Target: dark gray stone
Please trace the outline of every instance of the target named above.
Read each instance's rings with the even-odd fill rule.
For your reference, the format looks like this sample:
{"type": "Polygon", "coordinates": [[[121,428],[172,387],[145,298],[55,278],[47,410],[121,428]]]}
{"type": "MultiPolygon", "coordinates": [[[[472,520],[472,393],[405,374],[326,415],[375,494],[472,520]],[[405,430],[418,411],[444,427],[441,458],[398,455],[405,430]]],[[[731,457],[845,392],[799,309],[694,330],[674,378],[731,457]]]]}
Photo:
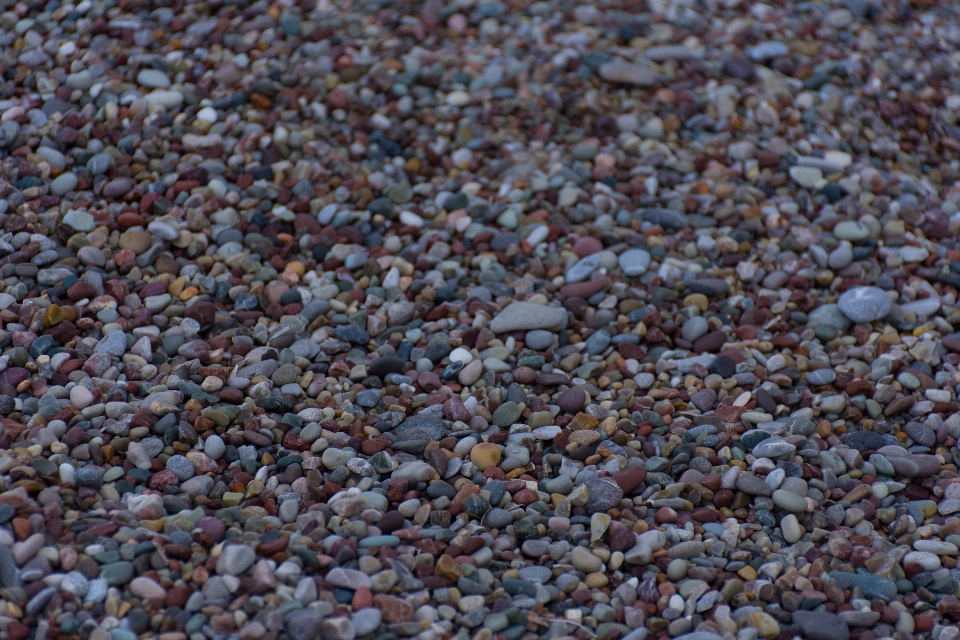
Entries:
{"type": "Polygon", "coordinates": [[[841,438],[844,444],[861,452],[874,451],[883,446],[883,438],[880,434],[870,431],[858,431],[844,434],[841,438]]]}
{"type": "Polygon", "coordinates": [[[415,415],[403,421],[393,432],[397,436],[397,441],[422,440],[427,442],[438,441],[447,435],[447,430],[442,420],[433,416],[421,415],[415,415]]]}
{"type": "Polygon", "coordinates": [[[366,344],[370,338],[368,332],[352,324],[345,324],[337,327],[334,331],[335,337],[341,340],[355,344],[366,344]]]}
{"type": "Polygon", "coordinates": [[[802,635],[813,640],[849,640],[850,634],[848,625],[836,614],[818,611],[794,611],[793,616],[793,624],[799,626],[802,635]]]}
{"type": "Polygon", "coordinates": [[[644,208],[637,210],[643,221],[662,226],[666,228],[677,230],[687,226],[687,218],[685,214],[671,209],[659,208],[644,208]]]}
{"type": "Polygon", "coordinates": [[[618,505],[624,494],[622,489],[612,481],[598,478],[587,482],[588,496],[587,503],[585,507],[588,513],[603,513],[618,505]]]}

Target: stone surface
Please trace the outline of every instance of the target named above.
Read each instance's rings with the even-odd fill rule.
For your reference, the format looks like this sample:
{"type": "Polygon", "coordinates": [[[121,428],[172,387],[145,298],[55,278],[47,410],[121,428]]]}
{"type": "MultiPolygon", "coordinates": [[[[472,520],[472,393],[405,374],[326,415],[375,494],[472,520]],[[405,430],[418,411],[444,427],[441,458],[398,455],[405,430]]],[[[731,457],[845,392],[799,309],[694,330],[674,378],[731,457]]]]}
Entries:
{"type": "Polygon", "coordinates": [[[832,640],[956,636],[960,487],[957,481],[960,252],[956,154],[960,151],[956,2],[667,2],[603,4],[469,2],[449,3],[107,3],[12,3],[0,23],[4,52],[0,123],[0,591],[3,638],[324,639],[392,638],[506,640],[536,637],[710,640],[803,637],[832,640]]]}
{"type": "Polygon", "coordinates": [[[881,319],[889,313],[892,308],[892,304],[889,297],[883,290],[875,287],[853,287],[842,295],[837,302],[842,313],[853,322],[866,323],[881,319]]]}
{"type": "Polygon", "coordinates": [[[566,313],[563,309],[523,302],[514,302],[499,313],[490,325],[491,330],[498,333],[503,333],[520,330],[553,329],[563,326],[566,321],[566,313]]]}

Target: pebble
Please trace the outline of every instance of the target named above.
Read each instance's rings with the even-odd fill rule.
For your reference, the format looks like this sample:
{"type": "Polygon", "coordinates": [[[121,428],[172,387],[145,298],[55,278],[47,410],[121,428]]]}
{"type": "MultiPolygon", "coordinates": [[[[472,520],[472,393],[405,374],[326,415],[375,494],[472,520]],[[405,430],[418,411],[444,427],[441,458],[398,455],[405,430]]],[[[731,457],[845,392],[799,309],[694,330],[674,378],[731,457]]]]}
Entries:
{"type": "Polygon", "coordinates": [[[822,170],[818,168],[798,165],[791,168],[789,172],[792,179],[801,187],[808,190],[820,187],[824,180],[822,170]]]}
{"type": "Polygon", "coordinates": [[[802,497],[792,492],[781,489],[773,492],[772,497],[774,503],[781,508],[794,513],[801,513],[807,509],[807,503],[802,497]]]}
{"type": "Polygon", "coordinates": [[[853,242],[858,242],[863,241],[870,237],[870,229],[864,224],[854,221],[842,221],[834,227],[833,233],[835,237],[841,240],[847,240],[853,242]]]}
{"type": "Polygon", "coordinates": [[[818,369],[809,373],[807,377],[808,382],[812,385],[826,385],[831,383],[836,379],[836,375],[834,371],[829,369],[818,369]]]}
{"type": "Polygon", "coordinates": [[[241,544],[235,544],[224,547],[216,564],[217,573],[236,576],[242,574],[253,564],[256,559],[256,555],[252,548],[246,546],[241,544]]]}
{"type": "Polygon", "coordinates": [[[649,267],[652,259],[650,255],[647,251],[640,249],[630,249],[620,254],[618,258],[618,264],[624,275],[634,277],[643,275],[649,267]]]}
{"type": "Polygon", "coordinates": [[[52,195],[60,197],[65,195],[75,189],[79,183],[79,179],[75,173],[63,173],[50,182],[50,191],[52,195]]]}
{"type": "Polygon", "coordinates": [[[747,54],[751,59],[757,62],[764,62],[787,55],[789,51],[788,46],[781,42],[762,42],[753,46],[748,49],[747,54]]]}
{"type": "Polygon", "coordinates": [[[848,625],[841,617],[834,613],[823,611],[794,611],[792,615],[792,622],[803,630],[804,635],[812,640],[850,640],[850,631],[848,625]]]}
{"type": "Polygon", "coordinates": [[[525,345],[529,348],[538,351],[543,351],[549,348],[553,343],[555,333],[544,330],[533,330],[526,333],[524,339],[525,345]]]}
{"type": "Polygon", "coordinates": [[[649,67],[630,63],[619,58],[612,61],[605,63],[599,67],[599,74],[602,79],[614,83],[621,83],[634,86],[647,87],[656,85],[659,81],[659,74],[653,69],[649,67]]]}
{"type": "Polygon", "coordinates": [[[781,520],[780,525],[782,529],[784,538],[787,542],[792,544],[798,542],[803,536],[805,532],[796,515],[791,514],[786,516],[781,520]]]}
{"type": "Polygon", "coordinates": [[[142,86],[154,89],[166,89],[171,86],[171,82],[166,74],[156,69],[142,69],[137,76],[137,82],[142,86]]]}
{"type": "Polygon", "coordinates": [[[892,310],[892,303],[888,295],[882,289],[875,287],[858,286],[850,289],[839,298],[838,303],[841,312],[851,321],[857,323],[869,323],[885,317],[892,310]]]}
{"type": "Polygon", "coordinates": [[[561,308],[545,306],[527,302],[514,302],[499,313],[490,325],[490,329],[496,333],[506,333],[520,330],[527,331],[536,330],[555,329],[560,327],[566,323],[566,312],[561,308]]]}

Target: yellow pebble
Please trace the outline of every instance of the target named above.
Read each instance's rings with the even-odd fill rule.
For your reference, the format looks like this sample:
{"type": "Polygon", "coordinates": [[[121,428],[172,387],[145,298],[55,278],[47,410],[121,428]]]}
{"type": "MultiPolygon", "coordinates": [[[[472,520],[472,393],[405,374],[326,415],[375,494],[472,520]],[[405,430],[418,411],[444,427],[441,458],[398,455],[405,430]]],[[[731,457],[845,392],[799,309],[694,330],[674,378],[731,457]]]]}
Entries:
{"type": "Polygon", "coordinates": [[[590,588],[601,588],[606,586],[609,582],[608,577],[603,573],[596,572],[587,575],[585,579],[586,586],[590,588]]]}
{"type": "Polygon", "coordinates": [[[172,296],[179,296],[184,289],[186,284],[186,279],[183,277],[178,277],[169,284],[168,289],[168,293],[172,296]]]}
{"type": "Polygon", "coordinates": [[[737,575],[746,580],[753,580],[757,579],[758,575],[755,569],[749,565],[744,567],[737,571],[737,575]]]}
{"type": "Polygon", "coordinates": [[[164,525],[164,521],[160,520],[151,520],[147,521],[142,521],[138,523],[138,525],[153,531],[158,532],[162,530],[164,525]]]}
{"type": "Polygon", "coordinates": [[[688,307],[693,306],[698,308],[701,312],[705,312],[708,308],[709,304],[708,298],[703,294],[695,293],[689,295],[684,298],[683,303],[684,307],[688,307]]]}
{"type": "Polygon", "coordinates": [[[44,326],[49,327],[53,326],[64,320],[64,314],[60,306],[52,303],[44,312],[42,320],[44,326]]]}

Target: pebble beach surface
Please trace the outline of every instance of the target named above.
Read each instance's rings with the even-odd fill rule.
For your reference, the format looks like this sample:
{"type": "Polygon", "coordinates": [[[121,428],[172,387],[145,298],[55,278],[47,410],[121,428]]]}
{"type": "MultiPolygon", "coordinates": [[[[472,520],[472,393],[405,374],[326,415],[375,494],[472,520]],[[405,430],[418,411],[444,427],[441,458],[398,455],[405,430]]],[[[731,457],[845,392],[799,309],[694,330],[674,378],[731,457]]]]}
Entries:
{"type": "Polygon", "coordinates": [[[960,403],[960,187],[960,4],[944,1],[754,2],[750,0],[548,1],[144,2],[30,0],[0,7],[0,633],[8,640],[448,640],[618,639],[747,640],[957,640],[960,620],[960,403]]]}

